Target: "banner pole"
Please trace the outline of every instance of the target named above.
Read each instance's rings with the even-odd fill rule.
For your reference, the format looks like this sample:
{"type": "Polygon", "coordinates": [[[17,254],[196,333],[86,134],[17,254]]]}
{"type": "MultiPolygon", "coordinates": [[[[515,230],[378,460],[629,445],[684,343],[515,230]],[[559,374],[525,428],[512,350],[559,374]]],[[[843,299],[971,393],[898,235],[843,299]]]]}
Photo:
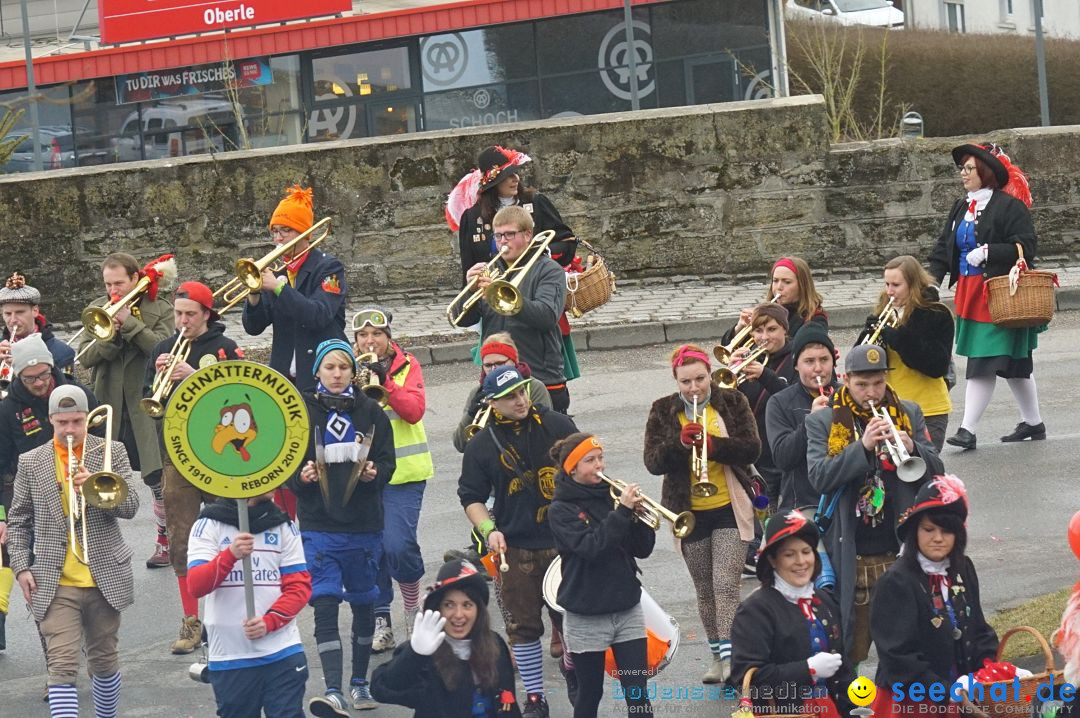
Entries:
{"type": "MultiPolygon", "coordinates": [[[[253,618],[255,614],[252,573],[252,566],[251,555],[242,558],[242,568],[247,619],[253,618]]],[[[236,499],[238,514],[239,532],[244,533],[250,533],[247,499],[236,499]]]]}

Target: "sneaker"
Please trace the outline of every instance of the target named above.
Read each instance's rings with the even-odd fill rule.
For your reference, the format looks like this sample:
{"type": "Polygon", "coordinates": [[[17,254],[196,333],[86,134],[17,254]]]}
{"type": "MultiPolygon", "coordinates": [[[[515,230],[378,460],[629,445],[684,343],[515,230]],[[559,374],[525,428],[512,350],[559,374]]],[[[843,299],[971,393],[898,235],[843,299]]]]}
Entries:
{"type": "Polygon", "coordinates": [[[164,544],[159,542],[155,544],[155,548],[153,553],[146,561],[146,567],[149,569],[163,568],[171,566],[169,546],[166,540],[164,544]]]}
{"type": "Polygon", "coordinates": [[[183,619],[178,639],[171,646],[171,650],[172,654],[179,655],[190,654],[199,646],[202,640],[203,625],[197,616],[188,616],[183,619]]]}
{"type": "Polygon", "coordinates": [[[1000,438],[1001,442],[1019,442],[1029,438],[1034,441],[1039,440],[1045,440],[1046,436],[1046,431],[1045,424],[1042,422],[1034,426],[1022,421],[1016,427],[1012,433],[1000,438]]]}
{"type": "Polygon", "coordinates": [[[350,715],[346,699],[342,693],[335,689],[326,691],[325,696],[318,696],[310,699],[308,705],[308,709],[310,713],[318,718],[329,718],[342,717],[346,718],[350,715]]]}
{"type": "Polygon", "coordinates": [[[523,718],[527,716],[534,718],[549,718],[549,707],[545,697],[539,694],[529,693],[527,697],[522,713],[523,718]]]}
{"type": "Polygon", "coordinates": [[[377,654],[392,650],[396,644],[391,626],[390,626],[386,617],[378,615],[375,619],[375,625],[372,642],[372,653],[377,654]]]}
{"type": "Polygon", "coordinates": [[[371,710],[379,707],[379,703],[375,701],[371,695],[369,685],[365,682],[354,681],[350,687],[350,693],[352,700],[352,707],[356,710],[371,710]]]}
{"type": "Polygon", "coordinates": [[[730,659],[722,659],[718,657],[713,657],[713,662],[702,678],[702,683],[707,684],[717,684],[722,683],[730,677],[731,669],[730,659]]]}

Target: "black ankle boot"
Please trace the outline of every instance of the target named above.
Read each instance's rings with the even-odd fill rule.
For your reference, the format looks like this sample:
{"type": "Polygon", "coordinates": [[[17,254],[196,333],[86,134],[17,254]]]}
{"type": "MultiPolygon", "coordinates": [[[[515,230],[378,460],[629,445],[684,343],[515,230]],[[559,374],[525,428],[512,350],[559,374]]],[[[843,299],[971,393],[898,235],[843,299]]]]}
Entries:
{"type": "Polygon", "coordinates": [[[950,445],[959,447],[965,450],[975,449],[977,442],[975,434],[962,427],[961,427],[954,436],[947,439],[946,443],[950,445]]]}
{"type": "Polygon", "coordinates": [[[1011,434],[1001,437],[1001,442],[1018,442],[1026,439],[1037,440],[1044,440],[1046,437],[1045,423],[1041,422],[1036,425],[1030,425],[1023,421],[1019,423],[1011,434]]]}

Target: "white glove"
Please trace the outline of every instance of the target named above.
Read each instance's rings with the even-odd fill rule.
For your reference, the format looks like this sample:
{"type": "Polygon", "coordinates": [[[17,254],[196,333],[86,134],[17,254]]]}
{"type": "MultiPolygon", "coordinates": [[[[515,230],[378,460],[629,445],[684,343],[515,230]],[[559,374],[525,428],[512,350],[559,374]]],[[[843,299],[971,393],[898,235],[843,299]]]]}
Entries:
{"type": "Polygon", "coordinates": [[[807,663],[812,675],[816,679],[827,679],[833,677],[842,665],[842,659],[841,655],[835,653],[819,652],[807,659],[807,663]]]}
{"type": "Polygon", "coordinates": [[[412,650],[419,655],[428,656],[433,654],[445,640],[446,636],[442,629],[447,621],[438,611],[429,610],[418,613],[415,618],[410,643],[412,650]]]}
{"type": "Polygon", "coordinates": [[[970,266],[977,267],[981,266],[986,260],[988,256],[988,245],[980,245],[967,253],[966,260],[970,266]]]}
{"type": "Polygon", "coordinates": [[[1030,677],[1033,675],[1031,671],[1021,668],[1017,667],[1016,670],[1016,674],[1015,674],[1017,678],[1025,678],[1030,677]]]}
{"type": "Polygon", "coordinates": [[[955,697],[959,697],[961,690],[970,697],[972,678],[970,674],[965,674],[958,677],[949,692],[950,699],[955,701],[955,697]]]}

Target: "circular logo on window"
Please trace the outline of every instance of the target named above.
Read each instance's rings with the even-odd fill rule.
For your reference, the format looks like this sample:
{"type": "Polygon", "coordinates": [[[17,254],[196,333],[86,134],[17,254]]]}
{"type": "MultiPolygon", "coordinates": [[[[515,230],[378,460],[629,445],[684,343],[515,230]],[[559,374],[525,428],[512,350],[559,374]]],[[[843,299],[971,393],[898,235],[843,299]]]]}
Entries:
{"type": "Polygon", "coordinates": [[[472,101],[476,108],[481,110],[486,109],[491,105],[491,93],[486,89],[477,89],[473,94],[472,101]]]}
{"type": "Polygon", "coordinates": [[[771,70],[764,70],[755,74],[748,85],[743,97],[746,100],[767,99],[773,97],[773,89],[770,83],[771,77],[771,70]]]}
{"type": "MultiPolygon", "coordinates": [[[[325,139],[351,139],[357,117],[357,107],[353,104],[314,109],[309,117],[308,128],[309,137],[325,139]]],[[[328,74],[321,74],[316,77],[316,94],[315,98],[316,102],[338,100],[354,96],[349,82],[328,74]]]]}
{"type": "MultiPolygon", "coordinates": [[[[619,22],[609,30],[601,41],[598,56],[598,66],[603,83],[614,96],[624,100],[631,100],[628,44],[626,40],[625,24],[619,22]]],[[[646,97],[655,90],[655,80],[652,75],[653,50],[651,44],[651,29],[648,23],[634,19],[634,48],[639,98],[646,97]]]]}
{"type": "Polygon", "coordinates": [[[420,50],[423,76],[429,84],[441,87],[451,86],[462,77],[468,67],[468,48],[461,33],[450,33],[426,38],[421,41],[420,50]]]}
{"type": "Polygon", "coordinates": [[[164,417],[163,431],[167,454],[182,477],[206,493],[227,498],[245,498],[265,493],[284,483],[302,465],[308,444],[308,415],[301,394],[286,377],[264,365],[248,361],[224,361],[199,369],[174,390],[164,417]]]}

